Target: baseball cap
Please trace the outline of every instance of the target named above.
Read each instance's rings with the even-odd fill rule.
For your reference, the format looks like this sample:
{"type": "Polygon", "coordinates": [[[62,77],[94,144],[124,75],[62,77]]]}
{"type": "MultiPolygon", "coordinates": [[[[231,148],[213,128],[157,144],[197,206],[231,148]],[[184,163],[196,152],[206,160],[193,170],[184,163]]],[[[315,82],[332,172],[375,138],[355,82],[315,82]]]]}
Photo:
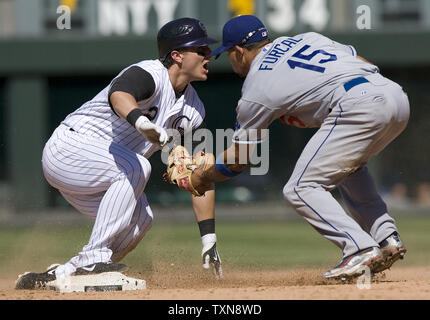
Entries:
{"type": "Polygon", "coordinates": [[[223,34],[222,45],[211,52],[212,56],[217,56],[229,49],[235,45],[242,45],[264,40],[268,38],[268,33],[266,28],[262,22],[256,17],[252,15],[241,15],[231,19],[224,25],[223,30],[223,34]]]}

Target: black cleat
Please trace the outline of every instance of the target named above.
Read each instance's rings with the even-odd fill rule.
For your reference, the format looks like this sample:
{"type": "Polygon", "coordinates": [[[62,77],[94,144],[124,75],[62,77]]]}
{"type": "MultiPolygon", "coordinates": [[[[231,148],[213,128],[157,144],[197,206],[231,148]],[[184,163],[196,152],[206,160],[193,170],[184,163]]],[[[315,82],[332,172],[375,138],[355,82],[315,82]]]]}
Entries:
{"type": "Polygon", "coordinates": [[[120,272],[127,271],[128,267],[124,264],[113,263],[109,263],[99,262],[101,263],[97,263],[78,268],[75,272],[74,275],[83,275],[98,274],[106,272],[120,272]]]}
{"type": "MultiPolygon", "coordinates": [[[[34,289],[46,289],[48,282],[56,280],[55,270],[59,265],[51,265],[46,272],[40,273],[28,272],[24,274],[19,276],[16,284],[15,289],[25,289],[29,290],[34,289]]],[[[73,275],[85,275],[98,274],[106,272],[120,272],[128,270],[127,266],[123,264],[111,263],[96,263],[94,264],[78,268],[73,275]]]]}
{"type": "Polygon", "coordinates": [[[57,268],[57,264],[46,271],[42,273],[38,273],[28,272],[21,275],[17,278],[15,289],[22,290],[41,289],[45,289],[48,282],[52,281],[56,279],[55,270],[57,268]]]}

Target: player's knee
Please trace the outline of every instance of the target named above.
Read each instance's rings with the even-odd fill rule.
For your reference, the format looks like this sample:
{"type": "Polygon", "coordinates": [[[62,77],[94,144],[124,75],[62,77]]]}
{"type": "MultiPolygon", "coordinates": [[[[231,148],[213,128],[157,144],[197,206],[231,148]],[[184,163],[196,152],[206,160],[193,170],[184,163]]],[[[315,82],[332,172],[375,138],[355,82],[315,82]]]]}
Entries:
{"type": "Polygon", "coordinates": [[[140,167],[136,168],[136,172],[135,173],[139,178],[140,185],[141,184],[143,184],[143,188],[144,188],[151,174],[152,169],[151,165],[147,159],[143,157],[142,157],[140,158],[139,159],[140,167]]]}
{"type": "Polygon", "coordinates": [[[288,182],[284,187],[283,190],[283,194],[284,198],[289,204],[294,205],[294,204],[297,200],[297,195],[295,191],[295,183],[288,182]]]}
{"type": "Polygon", "coordinates": [[[151,165],[147,159],[143,157],[138,157],[131,163],[131,167],[128,173],[128,175],[130,175],[136,177],[141,177],[147,179],[149,179],[152,170],[151,165]]]}
{"type": "Polygon", "coordinates": [[[299,206],[303,204],[303,196],[311,192],[315,192],[317,190],[321,190],[321,186],[314,182],[302,183],[298,184],[296,180],[291,180],[284,186],[283,191],[284,198],[291,206],[295,207],[299,206]]]}
{"type": "Polygon", "coordinates": [[[129,160],[126,167],[124,167],[124,171],[121,173],[123,177],[130,181],[130,183],[137,192],[143,191],[150,176],[151,172],[151,166],[149,162],[146,158],[142,157],[136,157],[136,158],[129,160]]]}
{"type": "Polygon", "coordinates": [[[151,174],[152,168],[150,163],[146,158],[142,157],[140,158],[139,158],[142,171],[143,175],[149,178],[149,177],[151,174]]]}

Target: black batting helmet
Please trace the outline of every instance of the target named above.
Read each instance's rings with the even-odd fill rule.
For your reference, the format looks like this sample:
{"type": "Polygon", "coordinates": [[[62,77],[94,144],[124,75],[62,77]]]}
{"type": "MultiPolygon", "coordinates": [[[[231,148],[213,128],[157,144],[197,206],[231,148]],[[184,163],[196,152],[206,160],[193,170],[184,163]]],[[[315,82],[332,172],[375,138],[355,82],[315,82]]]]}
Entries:
{"type": "Polygon", "coordinates": [[[160,60],[164,61],[169,53],[174,50],[185,47],[200,46],[206,46],[218,42],[217,40],[208,37],[205,26],[198,20],[193,18],[180,18],[169,22],[160,29],[157,36],[158,47],[160,60]]]}

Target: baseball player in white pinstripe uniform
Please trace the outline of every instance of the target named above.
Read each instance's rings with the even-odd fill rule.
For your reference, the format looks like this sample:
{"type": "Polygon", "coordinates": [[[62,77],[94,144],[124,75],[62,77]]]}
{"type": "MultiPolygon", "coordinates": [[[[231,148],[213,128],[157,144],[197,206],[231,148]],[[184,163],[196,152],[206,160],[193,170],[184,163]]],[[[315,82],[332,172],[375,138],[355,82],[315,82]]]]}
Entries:
{"type": "MultiPolygon", "coordinates": [[[[64,198],[80,212],[96,219],[89,241],[77,255],[64,264],[52,267],[43,273],[29,273],[18,279],[16,288],[21,289],[32,289],[40,287],[48,281],[74,275],[93,274],[111,271],[125,271],[128,267],[118,262],[137,245],[151,227],[153,215],[144,191],[151,173],[151,166],[147,159],[166,144],[169,138],[166,129],[195,129],[204,126],[205,109],[190,81],[206,81],[210,56],[209,45],[218,41],[208,37],[206,30],[199,20],[189,18],[181,18],[168,23],[160,29],[157,39],[160,59],[142,61],[124,69],[94,98],[66,117],[54,132],[44,148],[42,163],[45,176],[48,182],[60,191],[64,198]]],[[[214,210],[214,189],[206,192],[205,197],[192,197],[194,211],[200,228],[203,246],[202,255],[205,269],[212,265],[217,276],[221,276],[221,262],[216,249],[214,210]]]]}
{"type": "Polygon", "coordinates": [[[353,47],[338,43],[318,33],[310,32],[290,37],[286,36],[270,41],[265,26],[257,17],[246,15],[231,19],[225,25],[223,31],[223,44],[211,53],[217,56],[226,50],[235,73],[245,78],[237,108],[237,125],[231,150],[218,155],[215,166],[205,171],[198,169],[193,172],[191,182],[199,192],[203,192],[212,182],[225,180],[238,174],[247,166],[240,162],[241,149],[255,145],[261,139],[251,139],[252,130],[261,131],[278,119],[287,124],[299,127],[319,128],[304,149],[283,191],[286,201],[317,231],[340,248],[343,254],[341,263],[323,275],[329,279],[351,279],[363,273],[367,266],[373,274],[385,270],[406,253],[406,249],[399,237],[394,219],[388,214],[386,205],[377,192],[375,184],[366,166],[366,162],[381,151],[406,128],[409,117],[409,105],[408,98],[399,85],[381,75],[377,67],[358,56],[353,47]],[[350,215],[343,208],[330,193],[336,186],[340,191],[350,215]]]}

